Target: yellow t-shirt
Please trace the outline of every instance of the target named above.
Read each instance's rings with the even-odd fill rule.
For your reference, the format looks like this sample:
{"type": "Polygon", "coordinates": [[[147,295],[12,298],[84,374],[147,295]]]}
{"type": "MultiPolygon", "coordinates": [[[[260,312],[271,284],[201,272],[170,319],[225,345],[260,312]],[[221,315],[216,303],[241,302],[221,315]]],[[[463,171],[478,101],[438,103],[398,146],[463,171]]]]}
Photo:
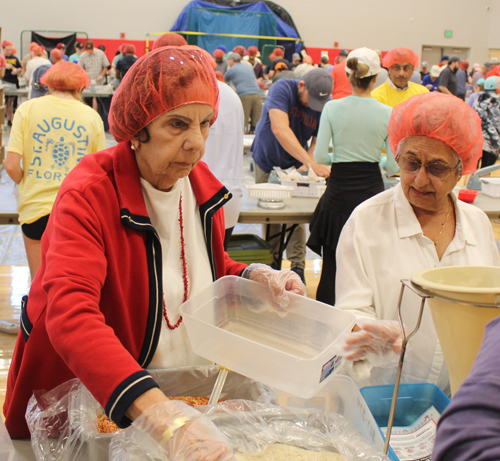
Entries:
{"type": "Polygon", "coordinates": [[[9,140],[8,151],[21,155],[24,175],[19,185],[19,220],[21,224],[29,224],[50,213],[62,181],[77,164],[84,155],[106,149],[106,144],[103,123],[97,112],[76,99],[63,99],[52,95],[48,95],[27,101],[20,105],[15,114],[9,140]]]}
{"type": "Polygon", "coordinates": [[[409,82],[409,86],[407,90],[395,90],[386,80],[386,82],[372,91],[371,96],[375,99],[393,108],[397,105],[416,95],[429,92],[429,91],[425,86],[411,82],[409,82]]]}

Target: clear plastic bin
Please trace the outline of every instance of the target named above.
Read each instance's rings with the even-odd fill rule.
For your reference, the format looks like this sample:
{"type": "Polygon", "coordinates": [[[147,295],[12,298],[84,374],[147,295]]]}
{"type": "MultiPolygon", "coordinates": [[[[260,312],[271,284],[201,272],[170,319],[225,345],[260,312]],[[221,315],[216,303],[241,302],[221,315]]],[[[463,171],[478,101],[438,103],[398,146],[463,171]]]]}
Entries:
{"type": "Polygon", "coordinates": [[[333,377],[328,383],[320,392],[310,399],[304,399],[279,391],[276,392],[280,406],[310,409],[313,408],[342,415],[353,425],[364,438],[371,442],[376,446],[383,449],[384,445],[384,440],[377,424],[367,404],[353,380],[349,376],[339,375],[333,377]]]}
{"type": "Polygon", "coordinates": [[[290,303],[284,315],[273,300],[269,287],[240,277],[228,276],[218,280],[182,305],[181,310],[193,350],[199,355],[257,381],[306,399],[315,395],[342,366],[343,358],[337,353],[339,336],[353,328],[355,317],[350,313],[302,296],[290,294],[290,303]]]}

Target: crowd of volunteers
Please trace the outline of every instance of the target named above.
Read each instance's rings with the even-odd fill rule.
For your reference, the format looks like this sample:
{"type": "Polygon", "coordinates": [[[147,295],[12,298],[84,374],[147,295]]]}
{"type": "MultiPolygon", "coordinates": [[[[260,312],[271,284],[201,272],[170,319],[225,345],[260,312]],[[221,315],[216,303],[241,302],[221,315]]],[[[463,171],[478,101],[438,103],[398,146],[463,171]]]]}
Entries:
{"type": "MultiPolygon", "coordinates": [[[[160,434],[185,426],[184,433],[194,448],[189,460],[231,460],[232,452],[207,423],[188,424],[192,410],[167,398],[147,370],[209,364],[192,351],[180,311],[181,304],[224,275],[235,275],[268,285],[277,303],[286,307],[288,292],[305,295],[306,246],[321,256],[323,265],[315,299],[355,314],[357,324],[344,340],[346,371],[362,386],[394,383],[402,337],[397,314],[400,280],[428,268],[462,265],[499,266],[499,256],[490,221],[480,209],[458,200],[452,191],[463,176],[496,162],[500,147],[500,59],[472,65],[456,56],[444,56],[438,64],[421,63],[413,50],[399,47],[384,53],[366,47],[341,51],[332,63],[326,54],[317,64],[304,50],[287,57],[279,46],[266,61],[256,46],[237,46],[230,52],[223,44],[210,52],[188,44],[180,34],[168,33],[157,39],[142,57],[133,44],[123,44],[112,62],[91,40],[76,44],[71,55],[63,42],[48,51],[35,42],[20,61],[11,42],[1,42],[0,73],[5,87],[18,88],[21,76],[29,86],[29,100],[19,105],[17,96],[6,96],[6,119],[10,130],[5,169],[19,187],[19,217],[32,279],[31,287],[22,304],[21,325],[8,378],[4,417],[11,438],[29,438],[25,408],[35,389],[51,389],[77,376],[120,428],[141,417],[149,418],[160,434]],[[311,219],[309,239],[305,224],[297,224],[286,249],[291,270],[234,262],[226,252],[239,213],[242,191],[243,134],[255,134],[251,149],[256,183],[267,183],[274,169],[300,168],[326,180],[326,188],[311,219]],[[106,148],[105,129],[93,97],[82,98],[88,86],[108,83],[115,88],[108,114],[109,130],[118,144],[106,148]],[[384,191],[383,172],[400,175],[399,185],[384,191]]],[[[478,440],[498,454],[499,421],[481,407],[498,412],[498,377],[495,371],[498,325],[492,321],[475,367],[441,420],[436,446],[436,460],[497,459],[478,455],[478,440]],[[467,429],[471,417],[481,422],[473,432],[467,429]]],[[[433,383],[450,394],[448,371],[429,310],[406,355],[402,383],[433,383]]],[[[405,323],[416,325],[420,298],[410,292],[405,297],[405,323]]],[[[280,224],[270,228],[272,250],[277,261],[280,224]]]]}

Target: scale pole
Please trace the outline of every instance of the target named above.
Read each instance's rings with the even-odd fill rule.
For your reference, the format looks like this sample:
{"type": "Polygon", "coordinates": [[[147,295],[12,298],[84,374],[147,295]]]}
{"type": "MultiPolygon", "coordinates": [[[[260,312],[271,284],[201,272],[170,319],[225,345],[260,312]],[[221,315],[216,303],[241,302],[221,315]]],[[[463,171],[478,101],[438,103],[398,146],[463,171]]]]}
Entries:
{"type": "Polygon", "coordinates": [[[386,433],[385,437],[384,454],[388,456],[389,445],[390,447],[390,441],[394,420],[397,401],[405,355],[406,349],[408,342],[419,329],[420,327],[427,296],[418,295],[422,297],[422,300],[416,326],[412,332],[407,337],[405,328],[402,319],[401,308],[404,291],[407,281],[401,280],[402,284],[398,304],[398,316],[403,338],[401,351],[398,366],[397,374],[391,405],[386,433]]]}

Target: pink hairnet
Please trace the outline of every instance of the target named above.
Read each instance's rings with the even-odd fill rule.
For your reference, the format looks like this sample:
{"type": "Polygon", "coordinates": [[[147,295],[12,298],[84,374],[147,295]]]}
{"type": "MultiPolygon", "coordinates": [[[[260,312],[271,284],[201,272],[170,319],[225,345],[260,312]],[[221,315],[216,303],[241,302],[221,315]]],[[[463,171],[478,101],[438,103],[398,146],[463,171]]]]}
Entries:
{"type": "Polygon", "coordinates": [[[187,45],[187,41],[182,35],[175,33],[166,33],[161,36],[153,43],[152,50],[154,50],[160,47],[169,46],[182,46],[187,45]]]}
{"type": "Polygon", "coordinates": [[[41,83],[49,87],[57,90],[70,91],[84,87],[89,88],[89,78],[85,70],[78,65],[67,61],[60,61],[52,66],[40,79],[41,83]]]}
{"type": "Polygon", "coordinates": [[[33,55],[39,57],[43,55],[43,51],[41,47],[37,45],[35,46],[33,46],[31,52],[32,50],[33,55]]]}
{"type": "Polygon", "coordinates": [[[218,49],[216,49],[215,51],[214,49],[213,56],[216,58],[222,58],[224,56],[224,52],[222,50],[218,49]]]}
{"type": "Polygon", "coordinates": [[[34,50],[32,49],[36,46],[38,46],[38,43],[36,42],[31,42],[29,46],[29,50],[32,51],[34,50]]]}
{"type": "Polygon", "coordinates": [[[283,57],[284,55],[284,53],[282,49],[280,48],[275,48],[273,51],[274,55],[277,57],[283,57]]]}
{"type": "Polygon", "coordinates": [[[222,82],[224,82],[224,75],[221,71],[217,70],[216,72],[215,70],[215,75],[217,79],[218,80],[222,82]]]}
{"type": "Polygon", "coordinates": [[[134,54],[135,56],[136,50],[136,49],[134,45],[132,44],[124,44],[122,48],[122,53],[127,54],[134,54]]]}
{"type": "Polygon", "coordinates": [[[250,46],[247,51],[247,54],[250,56],[255,56],[257,55],[259,51],[257,46],[250,46]]]}
{"type": "Polygon", "coordinates": [[[16,55],[17,53],[17,49],[14,47],[12,47],[12,55],[16,55]]]}
{"type": "Polygon", "coordinates": [[[234,52],[238,54],[242,57],[246,55],[246,48],[244,46],[240,45],[235,47],[234,46],[233,52],[234,52]]]}
{"type": "Polygon", "coordinates": [[[419,58],[417,54],[413,50],[406,48],[396,48],[391,50],[387,53],[383,59],[383,67],[388,69],[396,64],[408,63],[412,64],[416,68],[419,62],[419,58]]]}
{"type": "Polygon", "coordinates": [[[108,120],[111,133],[118,142],[128,141],[156,118],[164,113],[184,105],[194,103],[209,104],[213,109],[214,115],[212,123],[217,119],[219,92],[213,68],[207,57],[197,46],[184,46],[180,47],[170,46],[156,49],[137,60],[126,74],[112,99],[108,120]]]}
{"type": "Polygon", "coordinates": [[[7,46],[13,46],[13,42],[5,40],[1,42],[0,46],[3,48],[7,46]]]}
{"type": "Polygon", "coordinates": [[[463,162],[463,174],[473,173],[477,168],[477,163],[482,154],[483,141],[481,121],[477,113],[463,101],[455,96],[435,92],[431,92],[414,96],[402,103],[394,106],[388,128],[390,148],[396,155],[398,144],[404,139],[411,136],[425,136],[442,141],[454,150],[463,162]]]}
{"type": "Polygon", "coordinates": [[[53,60],[62,60],[62,53],[59,49],[55,48],[50,51],[50,56],[51,56],[53,60]]]}

